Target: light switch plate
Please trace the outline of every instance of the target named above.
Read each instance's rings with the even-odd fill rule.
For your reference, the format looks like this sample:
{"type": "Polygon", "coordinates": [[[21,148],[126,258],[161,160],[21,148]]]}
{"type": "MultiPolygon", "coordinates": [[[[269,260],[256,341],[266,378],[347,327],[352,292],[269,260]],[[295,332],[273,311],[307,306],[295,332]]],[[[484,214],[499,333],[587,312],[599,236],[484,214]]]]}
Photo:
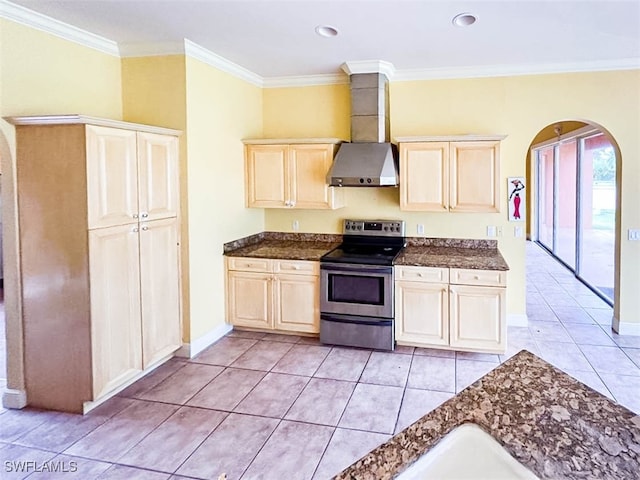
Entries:
{"type": "Polygon", "coordinates": [[[640,229],[629,229],[628,232],[628,240],[633,241],[640,241],[640,229]]]}
{"type": "Polygon", "coordinates": [[[514,237],[522,237],[523,235],[523,227],[521,226],[515,226],[514,229],[514,237]]]}
{"type": "Polygon", "coordinates": [[[417,224],[417,234],[421,235],[424,234],[424,225],[422,224],[417,224]]]}
{"type": "Polygon", "coordinates": [[[299,229],[299,222],[298,220],[294,220],[292,223],[292,228],[294,231],[298,231],[299,229]]]}
{"type": "Polygon", "coordinates": [[[487,236],[490,237],[495,237],[496,235],[496,227],[494,226],[487,226],[487,236]]]}

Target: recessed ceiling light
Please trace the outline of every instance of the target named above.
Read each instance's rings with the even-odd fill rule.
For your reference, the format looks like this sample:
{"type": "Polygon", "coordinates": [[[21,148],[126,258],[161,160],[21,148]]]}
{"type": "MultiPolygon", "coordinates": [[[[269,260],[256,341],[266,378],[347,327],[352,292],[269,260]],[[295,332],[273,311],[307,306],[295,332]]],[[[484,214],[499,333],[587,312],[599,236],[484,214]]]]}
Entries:
{"type": "Polygon", "coordinates": [[[469,26],[475,23],[477,19],[477,17],[470,13],[462,13],[455,16],[452,21],[453,25],[460,27],[464,27],[469,26]]]}
{"type": "Polygon", "coordinates": [[[338,30],[335,28],[331,26],[325,25],[320,25],[315,28],[316,33],[320,36],[329,38],[330,37],[334,37],[338,35],[338,30]]]}

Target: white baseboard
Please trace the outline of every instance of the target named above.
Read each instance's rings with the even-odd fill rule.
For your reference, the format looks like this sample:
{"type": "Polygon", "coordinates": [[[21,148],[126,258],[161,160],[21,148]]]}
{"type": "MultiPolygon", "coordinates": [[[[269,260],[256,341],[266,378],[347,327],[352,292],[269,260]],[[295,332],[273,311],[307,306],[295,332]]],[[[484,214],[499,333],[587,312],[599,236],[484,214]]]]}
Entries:
{"type": "Polygon", "coordinates": [[[5,388],[3,393],[2,400],[2,404],[4,408],[13,409],[20,409],[24,408],[27,404],[26,391],[22,390],[13,389],[5,388]]]}
{"type": "Polygon", "coordinates": [[[640,323],[634,322],[622,322],[614,316],[612,328],[620,335],[633,336],[640,336],[640,323]]]}
{"type": "Polygon", "coordinates": [[[527,314],[507,314],[507,326],[524,327],[528,327],[528,318],[527,314]]]}
{"type": "Polygon", "coordinates": [[[183,344],[181,348],[174,354],[178,357],[187,358],[192,358],[210,346],[228,333],[233,329],[232,325],[224,324],[217,327],[206,334],[191,342],[183,344]]]}

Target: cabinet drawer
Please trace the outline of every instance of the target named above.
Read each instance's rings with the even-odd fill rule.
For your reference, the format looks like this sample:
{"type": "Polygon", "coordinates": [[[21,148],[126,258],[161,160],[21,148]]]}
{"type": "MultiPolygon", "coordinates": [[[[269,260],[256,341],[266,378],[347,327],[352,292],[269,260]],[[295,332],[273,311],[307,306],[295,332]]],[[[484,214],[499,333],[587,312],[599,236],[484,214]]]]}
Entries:
{"type": "Polygon", "coordinates": [[[426,267],[404,266],[398,266],[396,269],[395,280],[414,281],[432,283],[449,283],[449,269],[447,268],[426,267]]]}
{"type": "Polygon", "coordinates": [[[460,269],[451,269],[450,270],[450,284],[471,285],[500,286],[506,286],[506,271],[488,270],[460,269]]]}
{"type": "Polygon", "coordinates": [[[272,272],[271,260],[262,258],[234,257],[228,257],[228,270],[235,270],[259,272],[272,272]]]}
{"type": "Polygon", "coordinates": [[[283,260],[276,260],[274,263],[274,272],[277,273],[303,274],[310,275],[319,275],[319,262],[309,261],[283,260]]]}

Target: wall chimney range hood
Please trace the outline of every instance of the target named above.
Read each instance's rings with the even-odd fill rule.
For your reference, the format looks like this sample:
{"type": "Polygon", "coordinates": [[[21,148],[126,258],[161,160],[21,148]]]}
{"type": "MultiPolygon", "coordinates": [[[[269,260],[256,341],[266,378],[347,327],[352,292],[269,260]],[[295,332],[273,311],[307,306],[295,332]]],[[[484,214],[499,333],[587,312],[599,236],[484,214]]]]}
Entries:
{"type": "Polygon", "coordinates": [[[332,186],[367,187],[398,186],[398,156],[396,146],[390,143],[389,122],[388,77],[392,66],[385,62],[374,62],[374,68],[371,67],[372,62],[348,62],[341,67],[350,75],[351,109],[351,143],[343,143],[339,149],[327,177],[327,182],[332,186]],[[365,68],[358,68],[365,64],[365,68]]]}

